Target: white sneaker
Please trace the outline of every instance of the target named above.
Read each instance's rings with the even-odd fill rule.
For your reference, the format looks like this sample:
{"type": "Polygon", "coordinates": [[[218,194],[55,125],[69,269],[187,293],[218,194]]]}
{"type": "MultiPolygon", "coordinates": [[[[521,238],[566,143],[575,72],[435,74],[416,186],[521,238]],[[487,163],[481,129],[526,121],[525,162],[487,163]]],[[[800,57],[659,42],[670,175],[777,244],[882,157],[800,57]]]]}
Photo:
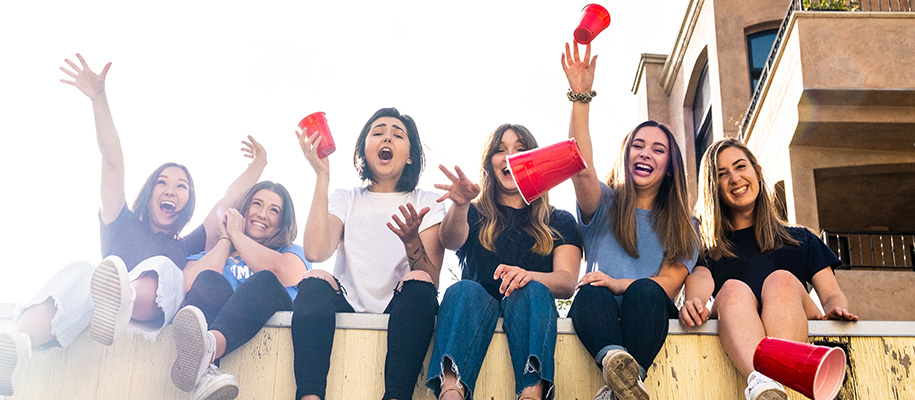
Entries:
{"type": "Polygon", "coordinates": [[[611,390],[606,386],[601,387],[592,400],[618,400],[611,390]]]}
{"type": "Polygon", "coordinates": [[[234,376],[220,371],[215,365],[210,364],[204,375],[199,381],[191,394],[190,398],[196,400],[233,400],[238,396],[239,392],[238,383],[234,376]]]}
{"type": "Polygon", "coordinates": [[[13,396],[16,383],[21,372],[25,367],[25,363],[31,356],[31,341],[28,335],[20,333],[13,325],[5,324],[0,327],[0,396],[13,396]]]}
{"type": "Polygon", "coordinates": [[[782,385],[768,377],[758,372],[754,371],[747,379],[748,383],[745,393],[747,400],[788,400],[787,393],[782,385]]]}
{"type": "Polygon", "coordinates": [[[213,362],[216,345],[214,336],[208,332],[206,320],[201,310],[193,306],[184,306],[174,317],[172,335],[176,348],[177,356],[172,368],[171,377],[174,384],[182,391],[189,392],[193,390],[207,371],[207,367],[213,362]]]}
{"type": "Polygon", "coordinates": [[[622,400],[649,400],[649,395],[639,375],[639,366],[634,358],[627,351],[616,349],[608,352],[602,360],[602,368],[604,380],[607,386],[618,399],[622,400]]]}
{"type": "Polygon", "coordinates": [[[126,328],[131,318],[135,294],[128,281],[128,271],[122,260],[117,257],[107,257],[96,267],[91,280],[91,294],[94,307],[90,331],[94,340],[105,345],[111,345],[114,341],[126,328]]]}

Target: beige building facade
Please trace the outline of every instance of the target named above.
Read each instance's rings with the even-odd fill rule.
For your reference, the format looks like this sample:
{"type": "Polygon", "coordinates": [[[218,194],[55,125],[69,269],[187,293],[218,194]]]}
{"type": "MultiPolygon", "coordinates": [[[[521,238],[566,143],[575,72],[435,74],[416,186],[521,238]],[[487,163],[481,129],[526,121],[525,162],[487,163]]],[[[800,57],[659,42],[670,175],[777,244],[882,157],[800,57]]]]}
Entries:
{"type": "Polygon", "coordinates": [[[843,285],[873,319],[915,319],[915,302],[886,311],[885,303],[907,289],[914,294],[915,222],[915,14],[909,1],[864,1],[848,10],[830,11],[814,10],[798,1],[691,0],[672,50],[669,55],[643,54],[632,89],[638,98],[640,117],[668,124],[678,135],[689,175],[691,200],[695,203],[697,162],[709,144],[724,137],[740,137],[758,157],[771,187],[784,205],[783,211],[789,223],[807,226],[820,234],[852,270],[836,273],[843,285]],[[867,286],[867,293],[855,291],[867,286]],[[871,293],[884,288],[884,294],[871,293]]]}

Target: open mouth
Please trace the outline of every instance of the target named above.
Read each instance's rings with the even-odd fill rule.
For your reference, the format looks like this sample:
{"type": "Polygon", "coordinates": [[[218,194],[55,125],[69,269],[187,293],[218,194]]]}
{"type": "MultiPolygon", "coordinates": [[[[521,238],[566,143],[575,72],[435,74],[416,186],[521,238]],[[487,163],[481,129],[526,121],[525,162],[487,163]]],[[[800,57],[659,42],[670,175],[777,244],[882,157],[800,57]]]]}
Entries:
{"type": "Polygon", "coordinates": [[[510,169],[509,168],[505,168],[501,171],[503,175],[503,176],[510,177],[511,173],[510,169]]]}
{"type": "Polygon", "coordinates": [[[162,211],[169,212],[174,212],[178,209],[175,203],[167,200],[166,201],[162,201],[160,204],[160,208],[162,211]]]}
{"type": "Polygon", "coordinates": [[[379,159],[383,161],[389,161],[393,159],[393,151],[389,148],[386,147],[379,150],[378,155],[379,159]]]}
{"type": "Polygon", "coordinates": [[[634,166],[634,170],[637,172],[643,172],[647,174],[648,174],[652,173],[654,169],[650,166],[646,164],[640,163],[636,163],[634,166]]]}

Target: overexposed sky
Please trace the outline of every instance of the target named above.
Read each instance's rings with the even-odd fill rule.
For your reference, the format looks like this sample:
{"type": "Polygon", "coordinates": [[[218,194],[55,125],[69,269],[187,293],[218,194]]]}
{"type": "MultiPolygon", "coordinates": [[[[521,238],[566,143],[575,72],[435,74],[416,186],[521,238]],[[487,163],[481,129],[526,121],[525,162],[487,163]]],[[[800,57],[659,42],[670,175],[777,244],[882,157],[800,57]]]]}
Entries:
{"type": "MultiPolygon", "coordinates": [[[[58,68],[79,51],[97,73],[108,61],[114,62],[107,76],[108,97],[125,155],[127,204],[131,204],[146,176],[162,162],[173,161],[187,165],[195,180],[199,201],[189,228],[197,226],[233,179],[247,166],[239,144],[250,133],[266,147],[269,162],[262,178],[283,183],[293,195],[301,235],[313,192],[314,174],[299,150],[294,133],[298,120],[315,111],[325,111],[338,149],[331,157],[331,189],[360,185],[351,161],[355,139],[367,118],[378,108],[393,106],[415,119],[426,148],[427,166],[419,187],[434,191],[433,184],[447,181],[436,165],[459,165],[472,176],[478,176],[482,147],[491,130],[506,121],[527,126],[543,146],[566,138],[570,105],[564,94],[568,87],[559,58],[588,1],[403,1],[191,2],[167,0],[140,4],[118,1],[6,1],[0,7],[0,131],[5,155],[0,158],[3,188],[0,205],[7,227],[1,237],[3,261],[0,265],[0,303],[23,303],[56,272],[71,261],[100,262],[98,217],[100,165],[90,101],[76,89],[58,81],[66,77],[58,68]]],[[[650,2],[602,2],[612,16],[612,25],[591,43],[599,56],[591,123],[598,174],[608,173],[622,136],[637,124],[635,97],[630,91],[641,53],[670,53],[688,0],[661,0],[650,2]]],[[[566,183],[551,191],[552,204],[571,211],[575,205],[572,187],[566,183]]],[[[456,264],[450,251],[445,264],[456,264]]],[[[332,269],[329,261],[317,267],[332,269]]]]}

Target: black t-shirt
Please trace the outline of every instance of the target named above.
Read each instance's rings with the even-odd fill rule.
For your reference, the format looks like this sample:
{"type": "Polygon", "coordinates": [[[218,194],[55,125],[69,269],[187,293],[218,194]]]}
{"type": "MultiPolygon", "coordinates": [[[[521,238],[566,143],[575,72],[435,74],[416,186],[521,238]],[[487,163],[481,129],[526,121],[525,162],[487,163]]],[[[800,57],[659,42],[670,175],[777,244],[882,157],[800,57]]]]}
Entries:
{"type": "MultiPolygon", "coordinates": [[[[536,243],[535,239],[522,230],[523,223],[530,219],[531,207],[519,209],[498,205],[498,211],[507,217],[509,224],[495,240],[495,253],[486,250],[479,241],[479,234],[482,224],[482,217],[475,205],[471,203],[468,214],[468,222],[470,229],[466,242],[456,252],[462,268],[462,279],[478,281],[497,301],[504,296],[498,292],[502,280],[494,280],[493,275],[499,264],[517,266],[533,272],[553,272],[553,254],[542,256],[531,251],[531,247],[536,243]]],[[[571,213],[563,210],[555,209],[551,212],[549,224],[559,235],[554,234],[553,249],[562,245],[569,244],[582,248],[582,240],[575,220],[571,213]]]]}
{"type": "Polygon", "coordinates": [[[182,270],[185,266],[187,257],[203,251],[206,243],[206,231],[202,224],[185,237],[176,239],[164,233],[155,233],[151,231],[148,224],[140,220],[138,216],[125,205],[114,222],[108,225],[100,222],[101,243],[102,257],[113,255],[119,256],[124,262],[129,272],[141,261],[156,256],[165,256],[172,260],[182,270]]]}
{"type": "Polygon", "coordinates": [[[829,248],[810,231],[803,227],[787,227],[789,234],[800,242],[798,246],[786,245],[781,248],[762,254],[755,238],[753,226],[735,231],[727,236],[735,245],[739,257],[714,260],[708,257],[701,257],[696,266],[706,266],[713,276],[715,284],[714,294],[715,296],[727,280],[734,279],[744,282],[752,289],[758,301],[761,301],[761,292],[764,281],[775,270],[788,270],[803,284],[811,283],[812,277],[825,268],[838,266],[842,263],[829,248]]]}

